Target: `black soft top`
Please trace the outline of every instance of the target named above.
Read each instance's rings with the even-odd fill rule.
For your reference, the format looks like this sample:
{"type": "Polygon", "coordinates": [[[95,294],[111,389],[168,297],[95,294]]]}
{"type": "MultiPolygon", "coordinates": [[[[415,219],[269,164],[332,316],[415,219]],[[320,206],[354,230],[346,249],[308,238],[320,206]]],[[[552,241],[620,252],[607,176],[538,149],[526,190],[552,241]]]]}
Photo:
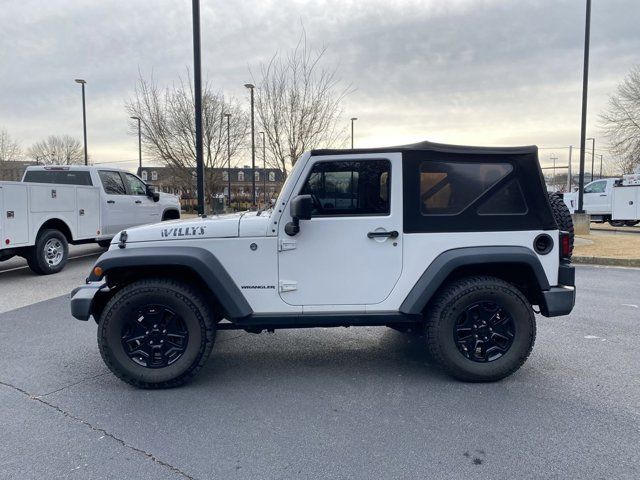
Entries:
{"type": "Polygon", "coordinates": [[[473,146],[451,145],[424,141],[417,143],[399,146],[368,148],[346,149],[319,149],[310,151],[312,156],[377,153],[428,151],[445,153],[464,154],[516,155],[526,155],[537,154],[537,146],[533,145],[529,146],[507,147],[485,147],[473,146]]]}
{"type": "Polygon", "coordinates": [[[413,144],[389,147],[352,149],[321,149],[312,151],[311,156],[351,155],[385,153],[402,153],[404,220],[403,228],[405,233],[487,231],[552,230],[558,229],[549,204],[544,178],[538,160],[538,150],[536,146],[505,147],[478,147],[441,144],[426,141],[413,144]],[[431,213],[425,210],[425,203],[430,196],[445,188],[453,192],[448,197],[451,202],[469,195],[464,186],[483,179],[463,175],[457,180],[453,177],[461,175],[455,164],[486,164],[503,163],[512,165],[510,173],[475,197],[468,199],[463,209],[454,213],[431,213]],[[441,173],[453,174],[427,188],[428,179],[423,177],[430,169],[424,165],[432,165],[441,173]]]}

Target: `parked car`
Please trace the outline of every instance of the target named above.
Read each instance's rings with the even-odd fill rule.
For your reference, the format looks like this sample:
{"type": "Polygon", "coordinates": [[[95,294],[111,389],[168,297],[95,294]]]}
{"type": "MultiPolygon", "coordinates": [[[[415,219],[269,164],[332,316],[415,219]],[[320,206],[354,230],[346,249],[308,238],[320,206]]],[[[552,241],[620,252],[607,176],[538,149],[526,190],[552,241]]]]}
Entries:
{"type": "MultiPolygon", "coordinates": [[[[622,179],[614,178],[600,179],[586,184],[583,191],[583,210],[591,216],[591,221],[602,223],[607,222],[614,226],[633,226],[640,223],[640,181],[636,179],[637,175],[625,175],[622,179]]],[[[578,207],[578,191],[563,194],[564,201],[572,214],[578,207]]]]}
{"type": "Polygon", "coordinates": [[[95,242],[107,247],[112,237],[122,229],[181,217],[177,196],[155,192],[136,176],[126,171],[92,166],[35,166],[27,168],[21,182],[0,182],[0,262],[16,255],[24,257],[33,271],[40,274],[56,273],[64,267],[68,256],[68,244],[75,244],[95,242]]]}
{"type": "Polygon", "coordinates": [[[412,329],[426,333],[425,347],[449,374],[466,381],[496,381],[516,372],[529,356],[536,335],[535,305],[545,317],[570,314],[575,302],[574,270],[571,264],[570,217],[561,199],[546,194],[535,147],[509,148],[480,148],[425,143],[380,149],[318,150],[306,153],[296,162],[272,210],[248,212],[127,229],[118,235],[108,251],[97,260],[85,285],[72,291],[71,313],[81,321],[93,317],[98,323],[98,342],[104,362],[118,378],[143,389],[179,386],[193,377],[208,359],[218,330],[238,329],[254,333],[283,328],[358,326],[387,326],[401,330],[412,329]]]}

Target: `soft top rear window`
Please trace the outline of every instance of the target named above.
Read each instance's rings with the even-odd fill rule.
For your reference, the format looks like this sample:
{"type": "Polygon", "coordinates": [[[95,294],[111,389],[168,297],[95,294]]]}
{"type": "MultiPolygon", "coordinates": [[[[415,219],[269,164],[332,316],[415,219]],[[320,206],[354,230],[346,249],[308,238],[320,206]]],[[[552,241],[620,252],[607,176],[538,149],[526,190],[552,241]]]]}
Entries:
{"type": "Polygon", "coordinates": [[[30,170],[25,173],[23,182],[36,183],[62,184],[71,185],[92,186],[92,183],[90,173],[86,171],[58,170],[30,170]]]}

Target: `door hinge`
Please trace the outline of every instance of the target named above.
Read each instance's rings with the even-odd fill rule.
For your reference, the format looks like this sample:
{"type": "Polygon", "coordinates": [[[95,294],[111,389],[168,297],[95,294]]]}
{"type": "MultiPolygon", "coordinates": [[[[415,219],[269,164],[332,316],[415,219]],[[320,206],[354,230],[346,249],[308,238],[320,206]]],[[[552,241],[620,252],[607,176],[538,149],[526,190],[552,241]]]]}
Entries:
{"type": "Polygon", "coordinates": [[[283,251],[292,250],[297,248],[296,241],[297,240],[291,239],[286,239],[284,238],[279,240],[279,251],[283,251]]]}
{"type": "Polygon", "coordinates": [[[296,281],[288,280],[280,280],[279,283],[279,291],[282,292],[294,291],[297,290],[297,283],[296,281]]]}

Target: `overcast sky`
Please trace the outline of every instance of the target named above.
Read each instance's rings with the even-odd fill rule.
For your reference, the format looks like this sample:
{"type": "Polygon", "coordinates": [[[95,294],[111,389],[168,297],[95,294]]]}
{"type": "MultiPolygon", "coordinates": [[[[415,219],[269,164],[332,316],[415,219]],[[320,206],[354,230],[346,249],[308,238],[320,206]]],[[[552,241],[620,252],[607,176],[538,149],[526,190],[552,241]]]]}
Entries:
{"type": "MultiPolygon", "coordinates": [[[[202,22],[203,75],[227,95],[243,100],[248,94],[242,85],[251,79],[249,72],[277,52],[295,47],[303,23],[311,45],[328,47],[326,62],[338,65],[340,80],[356,88],[345,102],[344,122],[356,115],[356,146],[379,146],[424,140],[477,145],[539,144],[541,161],[546,164],[552,152],[566,160],[567,145],[579,143],[585,0],[434,0],[426,1],[331,0],[225,1],[201,0],[202,22]]],[[[87,79],[88,150],[94,162],[120,162],[113,164],[134,169],[137,161],[137,138],[131,135],[123,102],[132,95],[139,69],[145,76],[152,72],[160,85],[172,83],[192,65],[191,0],[2,0],[0,15],[0,125],[25,147],[51,134],[82,137],[81,96],[74,78],[87,79]]],[[[597,115],[606,106],[608,97],[633,65],[640,63],[640,3],[636,0],[594,0],[593,5],[588,136],[599,136],[597,115]]],[[[607,154],[603,137],[598,139],[596,154],[607,154]]]]}

